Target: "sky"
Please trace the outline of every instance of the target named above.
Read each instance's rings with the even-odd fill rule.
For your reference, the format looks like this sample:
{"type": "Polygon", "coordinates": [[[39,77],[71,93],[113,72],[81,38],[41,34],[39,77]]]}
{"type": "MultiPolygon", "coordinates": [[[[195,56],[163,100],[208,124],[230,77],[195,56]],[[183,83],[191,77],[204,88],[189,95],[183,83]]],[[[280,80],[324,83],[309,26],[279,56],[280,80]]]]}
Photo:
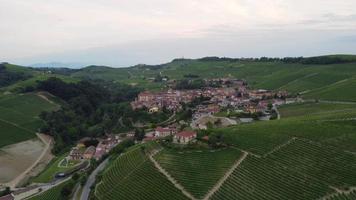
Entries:
{"type": "Polygon", "coordinates": [[[195,58],[208,56],[243,57],[262,57],[309,56],[329,54],[356,54],[356,0],[350,0],[229,0],[49,0],[0,0],[0,61],[4,61],[24,65],[30,65],[36,63],[58,62],[85,65],[93,64],[123,67],[138,64],[157,64],[167,62],[175,58],[195,58]]]}

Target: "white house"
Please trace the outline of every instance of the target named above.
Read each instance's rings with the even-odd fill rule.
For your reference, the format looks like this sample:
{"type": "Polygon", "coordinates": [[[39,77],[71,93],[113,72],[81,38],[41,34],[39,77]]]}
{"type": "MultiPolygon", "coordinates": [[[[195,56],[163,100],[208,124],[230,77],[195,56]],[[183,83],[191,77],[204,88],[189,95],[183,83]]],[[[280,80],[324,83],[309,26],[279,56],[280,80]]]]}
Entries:
{"type": "Polygon", "coordinates": [[[174,143],[185,144],[189,143],[191,141],[197,137],[197,133],[193,131],[183,131],[178,133],[174,136],[173,141],[174,143]]]}

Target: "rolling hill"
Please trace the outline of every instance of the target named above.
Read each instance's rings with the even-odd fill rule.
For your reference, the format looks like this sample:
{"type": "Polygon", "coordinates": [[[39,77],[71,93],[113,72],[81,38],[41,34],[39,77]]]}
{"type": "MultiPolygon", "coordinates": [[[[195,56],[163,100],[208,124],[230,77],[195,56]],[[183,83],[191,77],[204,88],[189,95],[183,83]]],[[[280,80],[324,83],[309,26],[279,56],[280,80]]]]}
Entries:
{"type": "Polygon", "coordinates": [[[319,199],[353,199],[356,189],[356,125],[355,121],[356,113],[355,104],[327,103],[316,103],[308,102],[299,104],[286,105],[279,108],[283,119],[279,120],[240,125],[224,128],[211,130],[211,134],[220,136],[231,147],[215,150],[204,147],[189,149],[171,148],[163,147],[158,144],[150,144],[150,152],[139,147],[133,148],[113,161],[104,173],[102,182],[97,185],[95,194],[98,199],[165,199],[164,195],[152,188],[143,185],[158,186],[159,183],[165,183],[166,191],[172,191],[170,199],[242,199],[246,200],[265,199],[288,199],[292,200],[319,199]],[[134,182],[136,183],[134,191],[129,189],[134,182]],[[132,197],[133,193],[140,194],[132,197]]]}
{"type": "Polygon", "coordinates": [[[152,79],[159,75],[166,76],[170,79],[178,80],[186,78],[187,75],[195,75],[199,78],[210,78],[233,77],[247,80],[251,87],[275,90],[286,90],[292,93],[301,93],[307,98],[333,100],[356,101],[356,97],[349,93],[355,88],[356,70],[356,57],[351,55],[334,55],[332,56],[327,56],[307,58],[302,61],[296,62],[288,62],[281,60],[263,60],[225,59],[222,58],[218,59],[176,59],[169,63],[151,66],[149,65],[139,65],[127,68],[114,68],[99,66],[92,66],[85,68],[73,73],[71,76],[77,78],[101,79],[117,81],[140,86],[152,90],[158,90],[164,87],[164,82],[153,82],[152,79]],[[337,98],[334,91],[339,91],[337,98]],[[345,87],[345,91],[339,89],[345,87]]]}
{"type": "Polygon", "coordinates": [[[15,94],[1,95],[0,98],[0,147],[19,142],[36,137],[35,133],[42,123],[38,116],[42,111],[48,111],[58,109],[59,105],[53,102],[48,100],[43,96],[44,94],[29,93],[27,94],[15,94]]]}

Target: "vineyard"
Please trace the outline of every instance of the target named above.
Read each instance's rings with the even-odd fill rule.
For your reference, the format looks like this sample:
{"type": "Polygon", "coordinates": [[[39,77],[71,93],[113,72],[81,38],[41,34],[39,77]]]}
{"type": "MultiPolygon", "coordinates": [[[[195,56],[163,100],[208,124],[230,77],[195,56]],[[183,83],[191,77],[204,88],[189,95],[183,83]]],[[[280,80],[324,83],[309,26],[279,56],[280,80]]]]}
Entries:
{"type": "Polygon", "coordinates": [[[342,189],[347,189],[352,186],[356,185],[356,156],[350,153],[347,153],[334,148],[305,140],[298,139],[293,142],[281,150],[270,155],[270,159],[271,159],[294,171],[324,182],[334,187],[342,189]]]}
{"type": "Polygon", "coordinates": [[[102,180],[97,186],[95,194],[97,198],[101,200],[112,199],[148,199],[161,200],[170,199],[174,200],[187,199],[180,190],[174,187],[172,183],[167,180],[165,176],[158,171],[151,162],[143,149],[138,147],[128,152],[116,159],[112,165],[104,172],[102,180]]]}
{"type": "Polygon", "coordinates": [[[304,117],[307,115],[324,115],[328,113],[335,113],[339,111],[343,112],[351,110],[355,110],[355,105],[353,104],[341,104],[325,103],[305,102],[307,103],[303,103],[284,105],[279,108],[278,109],[280,113],[282,118],[297,117],[304,117]]]}
{"type": "Polygon", "coordinates": [[[327,186],[327,185],[319,181],[313,179],[302,174],[293,172],[270,160],[251,156],[241,163],[241,164],[214,195],[212,198],[213,200],[234,199],[248,200],[269,199],[285,199],[294,200],[316,199],[334,191],[327,186]]]}
{"type": "Polygon", "coordinates": [[[315,109],[311,109],[315,103],[307,103],[297,105],[285,106],[283,112],[289,116],[280,120],[241,125],[214,130],[211,134],[219,134],[225,143],[232,147],[214,150],[202,149],[173,149],[165,148],[154,155],[154,161],[150,160],[146,153],[162,147],[155,145],[144,145],[132,147],[129,152],[119,157],[105,172],[101,183],[97,186],[96,195],[99,199],[182,199],[245,200],[283,199],[294,200],[323,199],[328,200],[355,199],[356,173],[356,147],[356,126],[355,122],[356,110],[352,104],[317,104],[315,109]],[[231,168],[242,155],[242,150],[247,156],[235,168],[231,168]],[[298,111],[298,106],[307,114],[303,114],[298,111]]]}
{"type": "Polygon", "coordinates": [[[155,156],[155,158],[166,171],[172,176],[187,190],[193,195],[197,198],[202,198],[216,183],[220,179],[239,157],[241,157],[241,152],[235,149],[230,148],[224,149],[212,151],[208,150],[194,151],[185,150],[181,151],[165,149],[155,156]]]}
{"type": "Polygon", "coordinates": [[[75,183],[71,180],[68,180],[63,183],[44,192],[39,195],[33,197],[28,200],[60,200],[64,198],[61,195],[61,190],[68,185],[72,185],[75,183]]]}

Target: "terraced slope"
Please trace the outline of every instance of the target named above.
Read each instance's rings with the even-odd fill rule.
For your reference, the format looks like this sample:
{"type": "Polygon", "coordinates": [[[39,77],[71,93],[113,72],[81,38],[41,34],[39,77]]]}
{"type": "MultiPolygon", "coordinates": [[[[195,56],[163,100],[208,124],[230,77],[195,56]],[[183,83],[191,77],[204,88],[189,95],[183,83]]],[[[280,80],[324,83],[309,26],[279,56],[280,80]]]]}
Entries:
{"type": "Polygon", "coordinates": [[[206,193],[216,184],[232,166],[236,160],[240,158],[242,154],[239,150],[229,148],[214,151],[208,150],[185,150],[181,151],[165,149],[156,155],[155,158],[164,169],[175,179],[188,191],[197,198],[203,198],[206,193]]]}
{"type": "Polygon", "coordinates": [[[156,169],[143,150],[139,147],[126,153],[118,158],[103,174],[102,182],[97,186],[95,195],[99,199],[107,200],[108,199],[138,199],[142,200],[146,199],[159,200],[171,199],[173,200],[188,199],[181,191],[174,187],[174,185],[161,173],[156,169]]]}
{"type": "Polygon", "coordinates": [[[38,116],[42,111],[48,111],[53,110],[58,108],[58,105],[50,102],[42,98],[36,94],[30,93],[32,94],[20,94],[6,95],[0,96],[0,147],[19,142],[35,137],[35,134],[41,123],[42,123],[38,116]]]}

